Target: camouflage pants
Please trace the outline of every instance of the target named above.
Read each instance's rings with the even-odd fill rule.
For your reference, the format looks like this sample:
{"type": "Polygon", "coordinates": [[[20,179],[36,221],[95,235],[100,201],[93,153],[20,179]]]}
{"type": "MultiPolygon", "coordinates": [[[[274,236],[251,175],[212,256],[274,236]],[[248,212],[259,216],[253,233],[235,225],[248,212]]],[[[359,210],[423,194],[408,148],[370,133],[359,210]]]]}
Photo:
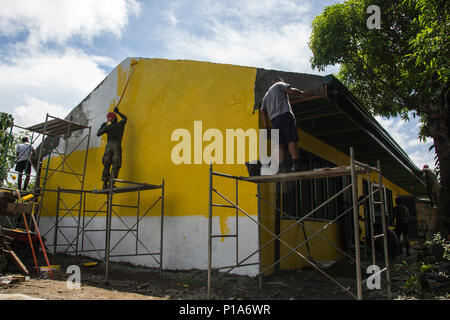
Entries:
{"type": "Polygon", "coordinates": [[[107,182],[109,181],[111,176],[116,179],[118,177],[119,169],[121,168],[122,160],[122,149],[120,143],[113,142],[109,142],[106,146],[102,161],[104,167],[102,175],[102,181],[107,182]],[[111,173],[110,171],[111,168],[111,173]]]}

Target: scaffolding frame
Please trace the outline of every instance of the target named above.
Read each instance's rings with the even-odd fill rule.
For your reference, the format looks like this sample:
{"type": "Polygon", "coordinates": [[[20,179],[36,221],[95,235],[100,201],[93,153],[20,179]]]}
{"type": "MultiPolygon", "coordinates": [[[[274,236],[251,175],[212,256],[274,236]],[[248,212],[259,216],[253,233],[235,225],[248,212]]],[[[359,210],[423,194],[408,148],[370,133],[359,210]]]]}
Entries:
{"type": "Polygon", "coordinates": [[[57,197],[56,219],[52,228],[47,233],[54,229],[53,248],[55,255],[57,247],[66,247],[64,253],[77,255],[81,254],[95,252],[100,260],[105,264],[105,279],[107,283],[109,279],[109,267],[111,258],[121,257],[142,256],[151,256],[159,266],[161,272],[163,268],[163,237],[164,215],[164,199],[165,183],[163,178],[161,185],[157,185],[116,179],[112,179],[108,189],[98,190],[84,190],[64,189],[58,188],[57,193],[57,197]],[[161,203],[160,218],[160,238],[159,251],[153,252],[147,248],[139,236],[139,225],[142,220],[152,214],[151,211],[159,202],[161,203]],[[134,253],[112,254],[113,252],[129,233],[135,238],[135,248],[134,253]],[[78,203],[70,208],[64,202],[61,195],[66,193],[82,195],[81,211],[77,211],[78,215],[77,217],[71,212],[78,203]],[[142,214],[141,205],[141,193],[148,190],[154,190],[161,189],[161,194],[142,214]],[[118,207],[136,209],[136,219],[133,225],[130,226],[113,208],[118,207]],[[113,203],[114,194],[129,193],[134,192],[137,196],[135,205],[113,203]],[[99,208],[95,209],[86,208],[86,200],[89,195],[96,195],[98,194],[106,196],[106,200],[99,208]],[[88,235],[93,232],[100,232],[105,233],[105,248],[97,248],[95,242],[88,235]],[[102,213],[106,214],[106,222],[104,228],[93,229],[89,227],[96,217],[102,213]],[[76,233],[73,239],[70,241],[60,229],[67,228],[76,229],[76,233]],[[111,236],[113,232],[123,232],[125,233],[112,247],[111,242],[111,236]],[[61,220],[69,215],[77,225],[63,226],[60,225],[61,220]],[[112,222],[115,217],[121,224],[124,228],[112,228],[112,222]],[[66,242],[58,244],[58,233],[63,237],[66,242]],[[115,182],[128,185],[124,187],[116,187],[115,182]],[[85,249],[85,240],[89,243],[92,249],[85,249]],[[143,248],[145,252],[139,252],[139,245],[143,248]],[[60,211],[66,212],[60,217],[60,211]],[[159,261],[154,257],[159,255],[159,261]],[[59,207],[62,203],[64,208],[59,207]]]}
{"type": "MultiPolygon", "coordinates": [[[[72,212],[77,209],[80,216],[82,208],[81,206],[84,187],[91,132],[91,126],[83,125],[70,120],[62,119],[47,114],[44,122],[27,128],[27,130],[39,133],[42,137],[42,143],[40,144],[37,168],[36,171],[36,181],[34,191],[35,198],[39,198],[39,209],[37,213],[37,220],[39,225],[41,217],[46,216],[50,221],[52,227],[42,234],[44,237],[54,229],[57,231],[58,223],[69,214],[73,217],[72,212]],[[59,208],[60,196],[60,188],[54,189],[48,188],[48,181],[56,174],[61,174],[74,176],[80,188],[74,189],[72,193],[78,194],[79,197],[75,205],[71,207],[67,214],[60,219],[57,215],[54,220],[50,214],[49,209],[44,204],[45,195],[49,193],[57,193],[57,204],[59,208]],[[81,171],[74,170],[67,161],[70,157],[78,148],[78,147],[86,141],[85,153],[81,171]],[[68,139],[73,132],[88,129],[85,133],[81,135],[79,141],[69,150],[68,139]],[[64,139],[65,141],[63,152],[57,151],[50,140],[55,138],[64,139]],[[53,154],[56,159],[61,159],[61,162],[54,168],[49,168],[53,154]],[[44,153],[47,158],[45,165],[44,161],[44,153]],[[46,144],[46,138],[48,139],[46,144]]],[[[54,253],[56,253],[56,242],[52,244],[46,244],[47,247],[54,247],[54,253]]],[[[63,237],[67,239],[66,235],[60,228],[58,231],[63,237]]]]}
{"type": "MultiPolygon", "coordinates": [[[[157,185],[122,180],[111,177],[110,188],[103,190],[85,190],[85,179],[91,131],[91,127],[68,120],[55,117],[47,114],[44,122],[25,128],[12,123],[7,142],[7,148],[12,139],[14,127],[32,132],[31,147],[41,136],[41,141],[38,158],[38,162],[35,175],[30,173],[29,177],[36,177],[33,193],[36,205],[36,212],[38,225],[42,216],[49,217],[51,226],[42,236],[44,237],[53,232],[53,243],[45,246],[54,248],[52,253],[56,254],[57,248],[63,246],[67,247],[64,253],[75,254],[85,253],[95,251],[105,264],[105,276],[107,282],[109,275],[109,263],[111,258],[129,256],[151,256],[159,266],[160,271],[163,267],[163,234],[164,212],[164,197],[165,183],[163,179],[161,184],[157,185]],[[159,202],[161,203],[160,234],[159,252],[152,252],[148,249],[139,236],[139,224],[159,202]],[[80,188],[72,189],[61,188],[53,189],[48,188],[48,182],[53,175],[59,173],[73,175],[79,183],[80,188]],[[82,172],[78,172],[71,167],[67,160],[80,145],[86,141],[86,147],[82,172]],[[140,211],[141,197],[143,191],[161,189],[161,195],[143,213],[140,211]],[[112,254],[114,250],[125,238],[129,234],[133,234],[136,243],[134,253],[120,254],[112,254]],[[113,203],[113,195],[126,192],[135,192],[137,196],[137,205],[113,203]],[[136,208],[136,220],[132,226],[128,225],[116,211],[114,207],[136,208]],[[89,210],[86,206],[86,198],[92,194],[105,194],[107,199],[97,210],[89,210]],[[56,193],[56,214],[54,219],[49,213],[49,209],[44,206],[44,196],[48,193],[56,193]],[[94,243],[89,237],[89,232],[105,232],[105,248],[97,249],[94,243]],[[104,212],[107,218],[104,229],[89,229],[88,227],[95,217],[104,212]],[[80,136],[77,144],[69,151],[68,139],[73,131],[88,129],[86,133],[80,136]],[[125,232],[118,242],[111,246],[111,236],[112,232],[125,232]],[[65,140],[64,150],[60,152],[54,147],[55,141],[49,140],[58,138],[58,147],[61,137],[65,140]],[[74,205],[69,203],[63,196],[69,194],[79,195],[74,205]],[[111,228],[114,215],[125,227],[121,229],[111,228]],[[63,160],[54,169],[49,166],[53,154],[56,158],[63,160]],[[63,229],[76,229],[75,235],[72,240],[63,229]],[[91,244],[94,250],[85,250],[85,240],[91,244]],[[64,225],[63,221],[69,219],[77,225],[64,225]],[[58,243],[58,236],[63,237],[66,243],[58,243]],[[116,187],[115,183],[126,184],[126,187],[116,187]],[[87,222],[86,213],[94,213],[87,222]],[[139,252],[139,245],[144,248],[146,252],[139,252]],[[104,252],[104,258],[98,253],[104,252]],[[154,257],[159,255],[159,261],[154,257]],[[48,157],[45,164],[44,157],[48,157]],[[81,235],[81,249],[79,247],[81,235]]],[[[3,166],[7,163],[8,156],[6,147],[2,159],[3,166]]],[[[12,168],[5,172],[10,173],[12,168]]],[[[31,154],[27,160],[31,160],[31,154]]]]}
{"type": "Polygon", "coordinates": [[[111,177],[109,187],[109,189],[94,192],[100,194],[106,194],[108,198],[107,203],[106,241],[105,246],[105,279],[107,283],[109,279],[109,268],[110,258],[116,257],[133,256],[151,256],[159,266],[161,272],[163,269],[163,237],[164,215],[164,197],[165,183],[163,178],[161,185],[154,185],[115,179],[111,177]],[[139,238],[139,223],[147,214],[161,199],[160,241],[160,251],[152,253],[142,242],[139,238]],[[140,215],[139,207],[140,201],[140,192],[146,190],[153,190],[156,189],[161,189],[161,195],[146,211],[141,217],[140,215]],[[135,231],[134,235],[136,240],[135,254],[119,254],[111,255],[112,252],[125,237],[128,233],[132,233],[135,231]],[[137,210],[136,223],[130,228],[113,209],[114,206],[121,207],[136,208],[137,210]],[[123,193],[126,192],[137,192],[138,196],[137,202],[138,202],[137,206],[132,206],[113,203],[113,195],[119,193],[123,193]],[[124,236],[118,241],[111,250],[111,233],[112,231],[126,232],[124,236]],[[126,229],[112,229],[111,226],[113,214],[128,228],[126,229]],[[138,253],[138,242],[146,249],[146,253],[138,253]],[[130,186],[119,188],[114,186],[115,182],[127,184],[130,186]],[[154,255],[159,255],[159,261],[155,259],[154,255]]]}
{"type": "Polygon", "coordinates": [[[236,241],[236,264],[213,268],[218,271],[227,269],[219,278],[239,267],[258,265],[259,271],[257,275],[258,279],[258,287],[262,288],[262,277],[264,273],[293,253],[297,254],[303,260],[354,298],[359,300],[363,300],[362,284],[370,278],[362,280],[361,267],[365,267],[361,262],[361,256],[359,226],[359,207],[368,199],[370,204],[369,221],[371,229],[371,240],[372,262],[376,266],[375,239],[383,238],[384,259],[385,267],[372,276],[378,275],[385,272],[386,278],[387,298],[392,299],[387,233],[385,202],[381,169],[379,160],[376,168],[356,161],[353,148],[350,148],[350,166],[345,167],[325,168],[319,170],[263,176],[238,177],[214,171],[211,163],[209,170],[209,199],[208,222],[208,274],[207,299],[211,299],[212,275],[212,239],[219,237],[234,237],[236,241]],[[260,183],[294,181],[321,178],[341,177],[339,176],[351,176],[351,183],[340,190],[299,219],[289,215],[275,205],[261,197],[260,190],[260,183]],[[356,281],[357,293],[355,294],[323,270],[311,259],[298,252],[299,248],[317,236],[321,238],[355,263],[356,267],[356,281]],[[312,230],[302,222],[310,216],[346,191],[352,191],[352,205],[334,219],[315,232],[299,244],[293,247],[280,237],[297,225],[312,230]],[[349,212],[352,212],[353,222],[355,258],[345,252],[324,237],[320,233],[349,212]],[[254,251],[246,257],[240,260],[238,248],[239,240],[238,216],[240,212],[258,225],[257,245],[258,249],[254,251]],[[236,233],[231,235],[216,235],[212,233],[213,207],[219,207],[235,209],[236,213],[236,233]],[[282,214],[296,222],[277,235],[264,225],[261,220],[261,201],[265,202],[282,214]],[[253,183],[257,183],[257,212],[256,219],[239,206],[239,198],[238,185],[240,181],[253,183]],[[288,248],[289,252],[262,271],[262,250],[276,239],[288,248]],[[236,193],[234,202],[218,191],[213,185],[213,176],[235,180],[235,189],[236,193]],[[367,174],[369,190],[366,196],[358,201],[358,184],[357,175],[367,174]],[[374,208],[376,204],[381,206],[382,234],[374,235],[374,229],[375,219],[374,208]],[[371,185],[370,172],[377,172],[379,187],[373,191],[371,185]],[[273,237],[262,245],[261,241],[261,229],[273,237]],[[228,203],[224,204],[213,203],[213,192],[228,203]],[[258,253],[258,263],[244,263],[249,259],[258,253]],[[380,202],[374,203],[373,196],[376,192],[380,192],[380,202]]]}
{"type": "MultiPolygon", "coordinates": [[[[28,145],[32,146],[41,137],[41,141],[37,161],[36,174],[22,174],[30,179],[35,177],[35,184],[32,192],[35,199],[38,199],[35,213],[39,224],[41,215],[45,211],[48,217],[52,220],[47,209],[43,204],[45,193],[54,191],[47,188],[47,181],[56,173],[70,174],[76,177],[80,184],[80,190],[83,190],[89,146],[91,131],[91,127],[68,120],[52,116],[47,113],[44,122],[28,127],[23,127],[12,123],[2,161],[3,166],[7,164],[8,158],[7,150],[12,139],[14,127],[15,128],[31,132],[31,141],[28,145]],[[76,172],[67,162],[68,159],[79,146],[86,141],[86,146],[84,162],[82,172],[76,172]],[[68,150],[68,139],[73,132],[87,129],[87,132],[81,136],[81,140],[70,150],[68,150]],[[65,140],[64,151],[58,152],[49,139],[55,139],[58,138],[58,147],[61,138],[65,140]],[[50,162],[53,153],[63,160],[55,169],[50,169],[50,162]],[[46,166],[44,166],[44,157],[48,157],[46,166]],[[41,177],[44,169],[43,180],[41,183],[41,177]],[[50,145],[50,148],[46,149],[46,143],[50,145]]],[[[5,171],[8,173],[17,173],[12,167],[5,171]]],[[[31,151],[27,160],[31,163],[31,151]]],[[[17,224],[16,220],[13,225],[17,224]]],[[[26,191],[19,191],[22,193],[26,191]]]]}

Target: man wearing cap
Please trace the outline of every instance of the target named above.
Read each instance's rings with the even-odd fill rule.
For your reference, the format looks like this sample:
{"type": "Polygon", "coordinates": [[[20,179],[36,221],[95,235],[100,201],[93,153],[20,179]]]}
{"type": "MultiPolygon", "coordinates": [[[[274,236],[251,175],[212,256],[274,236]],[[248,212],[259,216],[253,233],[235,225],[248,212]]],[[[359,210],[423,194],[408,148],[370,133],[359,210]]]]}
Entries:
{"type": "Polygon", "coordinates": [[[121,143],[123,136],[125,125],[127,121],[127,117],[119,111],[118,107],[116,106],[113,112],[107,112],[107,119],[109,121],[103,123],[97,133],[97,137],[107,133],[107,142],[102,161],[104,167],[102,175],[103,189],[107,189],[111,174],[114,179],[118,178],[119,169],[121,168],[122,160],[122,152],[121,143]],[[118,122],[116,112],[123,120],[119,121],[118,122]]]}
{"type": "Polygon", "coordinates": [[[269,128],[267,118],[269,118],[273,129],[279,129],[279,154],[280,168],[279,172],[299,171],[300,167],[298,147],[297,145],[298,135],[296,121],[291,105],[290,106],[288,95],[304,95],[303,91],[293,87],[287,83],[282,78],[278,77],[273,79],[272,84],[263,98],[260,113],[262,124],[266,129],[269,128]],[[286,168],[284,161],[284,150],[287,147],[293,161],[292,168],[286,168]]]}
{"type": "Polygon", "coordinates": [[[422,171],[425,177],[425,179],[427,190],[432,206],[436,206],[438,205],[440,189],[440,185],[434,172],[430,169],[428,165],[424,165],[422,171]]]}

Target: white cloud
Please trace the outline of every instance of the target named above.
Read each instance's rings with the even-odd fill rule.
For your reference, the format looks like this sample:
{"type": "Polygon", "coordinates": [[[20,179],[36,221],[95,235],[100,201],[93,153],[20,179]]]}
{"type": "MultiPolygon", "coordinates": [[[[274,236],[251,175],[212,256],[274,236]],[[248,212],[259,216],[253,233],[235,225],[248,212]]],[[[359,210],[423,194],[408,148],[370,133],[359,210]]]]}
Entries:
{"type": "Polygon", "coordinates": [[[427,150],[418,150],[413,152],[409,154],[410,159],[416,164],[419,169],[423,169],[423,165],[427,164],[431,169],[434,169],[435,165],[435,158],[434,160],[435,154],[433,150],[431,153],[427,153],[428,148],[424,148],[427,150]]]}
{"type": "Polygon", "coordinates": [[[39,123],[44,122],[46,117],[47,113],[54,117],[63,118],[68,114],[71,108],[64,107],[60,105],[53,105],[34,97],[26,95],[24,101],[25,99],[25,104],[19,106],[14,109],[13,115],[15,124],[19,125],[23,127],[27,127],[39,123]]]}
{"type": "Polygon", "coordinates": [[[109,62],[107,58],[95,57],[90,56],[81,51],[76,49],[68,48],[64,52],[52,51],[46,51],[34,52],[30,55],[26,54],[19,56],[13,57],[4,63],[0,63],[0,73],[3,75],[0,79],[0,87],[5,88],[17,87],[28,88],[39,88],[49,90],[72,90],[78,93],[84,92],[98,83],[106,75],[99,67],[99,63],[109,62]]]}
{"type": "Polygon", "coordinates": [[[0,35],[6,40],[0,44],[0,97],[0,110],[15,114],[18,125],[27,125],[43,121],[47,112],[56,116],[64,116],[75,106],[106,77],[105,67],[109,69],[116,66],[119,62],[109,57],[88,54],[82,46],[75,47],[78,40],[91,43],[95,37],[111,34],[120,37],[131,15],[139,15],[142,6],[135,0],[81,0],[77,1],[65,0],[24,0],[18,1],[0,0],[0,35]]]}
{"type": "Polygon", "coordinates": [[[10,36],[17,35],[22,32],[28,32],[28,37],[27,41],[30,43],[37,43],[51,41],[62,43],[74,36],[77,36],[85,40],[90,41],[95,37],[105,32],[109,32],[117,36],[121,36],[121,31],[128,22],[129,15],[138,15],[140,11],[140,5],[134,0],[80,0],[76,1],[68,0],[42,0],[38,1],[34,0],[22,0],[18,1],[0,0],[0,35],[10,36]]]}
{"type": "Polygon", "coordinates": [[[192,59],[223,63],[251,66],[298,72],[311,72],[311,66],[309,61],[311,54],[308,44],[311,28],[312,17],[308,14],[311,9],[311,5],[305,1],[290,1],[256,0],[225,2],[205,0],[192,2],[182,5],[178,3],[171,6],[168,11],[172,17],[176,17],[178,23],[166,33],[161,33],[169,50],[169,57],[176,59],[192,59]]]}
{"type": "Polygon", "coordinates": [[[66,108],[72,108],[77,104],[105,78],[106,74],[101,65],[117,64],[109,58],[104,57],[90,56],[77,49],[68,48],[64,52],[45,50],[28,53],[13,57],[6,61],[0,63],[0,94],[3,98],[1,103],[11,111],[17,107],[28,103],[27,97],[34,97],[42,101],[47,101],[49,105],[62,105],[66,108]]]}
{"type": "Polygon", "coordinates": [[[407,122],[399,118],[393,118],[387,119],[376,115],[376,120],[381,124],[392,137],[408,155],[418,168],[422,168],[424,164],[428,164],[430,168],[434,168],[435,161],[434,158],[435,154],[434,151],[428,152],[429,147],[432,145],[432,140],[425,143],[421,142],[418,138],[418,133],[420,125],[418,125],[418,119],[412,119],[407,122]]]}
{"type": "Polygon", "coordinates": [[[198,59],[216,62],[276,69],[303,72],[310,69],[309,55],[304,54],[308,50],[307,43],[310,30],[308,26],[300,24],[290,24],[275,30],[272,28],[263,28],[238,30],[231,27],[218,25],[214,29],[215,36],[212,38],[204,38],[193,35],[187,35],[176,37],[174,42],[171,47],[173,55],[183,54],[194,57],[198,59]],[[293,33],[297,35],[294,42],[292,38],[293,33]]]}

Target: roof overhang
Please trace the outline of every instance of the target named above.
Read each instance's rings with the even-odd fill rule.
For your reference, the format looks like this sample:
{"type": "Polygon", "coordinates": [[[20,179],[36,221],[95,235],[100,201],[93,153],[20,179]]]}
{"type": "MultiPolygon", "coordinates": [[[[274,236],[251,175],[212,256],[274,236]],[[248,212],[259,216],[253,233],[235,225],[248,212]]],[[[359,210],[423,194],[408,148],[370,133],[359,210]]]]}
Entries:
{"type": "MultiPolygon", "coordinates": [[[[348,155],[350,147],[354,147],[356,160],[376,167],[376,161],[380,160],[383,176],[408,192],[416,196],[427,194],[421,170],[414,164],[408,156],[391,136],[344,86],[333,75],[323,77],[323,89],[312,90],[310,95],[302,98],[291,97],[290,101],[295,114],[298,126],[306,132],[323,141],[332,147],[348,155]]],[[[293,86],[297,84],[290,82],[293,86]]]]}

